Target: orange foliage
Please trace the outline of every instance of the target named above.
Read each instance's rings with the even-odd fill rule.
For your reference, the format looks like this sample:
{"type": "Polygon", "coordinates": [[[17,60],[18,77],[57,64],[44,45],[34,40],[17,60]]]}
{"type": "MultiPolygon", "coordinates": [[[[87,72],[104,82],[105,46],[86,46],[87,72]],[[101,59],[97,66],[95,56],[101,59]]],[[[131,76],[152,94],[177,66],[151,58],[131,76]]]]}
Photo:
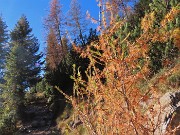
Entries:
{"type": "Polygon", "coordinates": [[[119,14],[121,14],[124,18],[128,17],[129,14],[131,10],[130,7],[127,6],[127,4],[126,0],[95,0],[99,3],[98,5],[100,9],[99,14],[99,18],[100,28],[102,29],[106,29],[109,25],[113,25],[117,20],[119,14]]]}
{"type": "Polygon", "coordinates": [[[155,16],[154,12],[152,12],[146,15],[145,16],[142,20],[141,23],[141,28],[143,31],[144,37],[150,41],[153,42],[160,42],[164,43],[168,41],[169,39],[173,38],[174,42],[175,45],[179,48],[180,48],[179,43],[180,45],[180,30],[179,28],[175,28],[171,30],[169,30],[167,29],[167,25],[172,22],[173,22],[177,15],[178,16],[180,14],[179,5],[176,5],[178,6],[172,8],[168,14],[167,12],[167,14],[161,22],[161,27],[157,28],[155,28],[153,27],[155,20],[155,16]]]}
{"type": "Polygon", "coordinates": [[[63,58],[64,54],[66,53],[63,45],[62,32],[63,34],[62,27],[63,24],[62,19],[63,17],[61,9],[62,7],[58,0],[52,0],[50,4],[50,9],[48,17],[45,20],[45,25],[44,23],[47,33],[46,33],[47,35],[46,39],[47,45],[47,58],[46,56],[47,62],[47,66],[52,70],[56,69],[59,64],[63,58]]]}
{"type": "MultiPolygon", "coordinates": [[[[142,19],[142,26],[143,32],[141,36],[133,43],[127,40],[129,35],[122,40],[118,38],[116,40],[112,40],[112,36],[117,30],[121,28],[125,21],[117,22],[114,21],[113,25],[107,29],[103,31],[99,37],[99,42],[95,42],[88,46],[86,50],[78,50],[82,52],[81,56],[89,58],[90,63],[87,69],[86,74],[88,81],[83,80],[79,71],[74,71],[74,96],[70,97],[66,96],[71,102],[79,118],[83,122],[90,134],[96,135],[114,135],[112,134],[129,135],[133,134],[140,135],[145,135],[154,134],[155,130],[159,127],[160,122],[154,122],[153,119],[158,116],[157,111],[153,110],[154,103],[158,103],[158,96],[155,85],[150,86],[146,91],[142,92],[137,86],[138,80],[147,79],[148,71],[148,58],[147,54],[149,46],[149,41],[164,41],[171,37],[171,32],[166,31],[164,28],[156,29],[152,28],[154,21],[154,13],[150,13],[142,19]],[[119,44],[126,44],[128,52],[128,55],[123,54],[125,53],[123,49],[119,44]],[[138,61],[139,57],[144,59],[144,66],[140,65],[138,61]],[[100,70],[96,65],[97,63],[103,65],[103,70],[100,70]],[[161,33],[163,30],[163,34],[161,33]],[[168,36],[164,35],[168,34],[168,36]]],[[[178,39],[174,33],[175,41],[178,42],[178,39]]],[[[164,77],[161,77],[159,81],[164,81],[164,77]]],[[[173,14],[172,14],[168,17],[171,18],[173,14]]]]}
{"type": "Polygon", "coordinates": [[[56,69],[60,62],[61,62],[62,58],[62,54],[59,52],[62,52],[62,48],[61,47],[58,43],[57,38],[56,40],[56,36],[53,30],[54,29],[50,29],[50,32],[47,38],[47,45],[48,43],[47,50],[47,54],[46,58],[47,64],[50,69],[56,69]]]}
{"type": "MultiPolygon", "coordinates": [[[[74,96],[79,96],[76,98],[69,98],[72,102],[73,106],[77,112],[81,120],[86,126],[90,134],[131,134],[133,133],[142,134],[153,131],[153,125],[148,123],[149,120],[145,113],[141,113],[143,108],[142,103],[149,99],[148,93],[142,94],[136,86],[136,82],[145,76],[147,72],[146,64],[142,67],[141,71],[134,73],[137,69],[138,65],[137,59],[144,55],[147,50],[145,46],[143,52],[141,49],[144,45],[141,40],[133,44],[132,44],[125,40],[123,42],[127,43],[129,50],[130,55],[126,56],[121,52],[123,52],[122,48],[118,45],[118,41],[111,44],[111,36],[109,36],[106,31],[106,34],[101,34],[99,43],[93,43],[81,54],[90,59],[90,63],[87,72],[88,82],[85,83],[82,79],[80,73],[74,75],[75,85],[75,91],[74,96]],[[100,71],[95,65],[97,62],[101,62],[105,63],[103,71],[100,71]],[[102,54],[97,52],[92,51],[92,47],[103,52],[102,54]]],[[[116,27],[121,26],[119,21],[119,23],[114,24],[116,27]]],[[[111,28],[107,31],[111,31],[113,35],[113,31],[111,28]]]]}

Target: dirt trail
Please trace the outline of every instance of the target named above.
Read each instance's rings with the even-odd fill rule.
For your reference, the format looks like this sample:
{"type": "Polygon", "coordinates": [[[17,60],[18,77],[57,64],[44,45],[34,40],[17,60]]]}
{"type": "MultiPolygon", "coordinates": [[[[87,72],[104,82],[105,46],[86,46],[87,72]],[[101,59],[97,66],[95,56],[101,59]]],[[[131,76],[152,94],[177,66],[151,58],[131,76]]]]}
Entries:
{"type": "Polygon", "coordinates": [[[60,135],[55,126],[53,123],[52,119],[53,115],[51,111],[49,111],[48,106],[45,100],[46,99],[41,98],[40,99],[36,99],[36,101],[28,103],[26,106],[25,113],[26,119],[22,126],[19,128],[18,135],[60,135]]]}

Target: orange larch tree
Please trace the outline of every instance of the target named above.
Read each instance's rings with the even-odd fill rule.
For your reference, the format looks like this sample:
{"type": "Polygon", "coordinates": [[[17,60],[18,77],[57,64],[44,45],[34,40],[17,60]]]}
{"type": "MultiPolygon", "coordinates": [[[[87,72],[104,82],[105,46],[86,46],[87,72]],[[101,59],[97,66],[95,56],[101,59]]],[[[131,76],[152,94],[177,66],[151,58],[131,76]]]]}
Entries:
{"type": "Polygon", "coordinates": [[[65,54],[64,55],[63,44],[62,37],[64,33],[63,32],[63,26],[64,24],[62,20],[63,20],[62,6],[59,2],[58,0],[52,0],[50,4],[50,10],[48,15],[46,19],[45,20],[45,24],[44,24],[46,32],[47,51],[47,58],[46,56],[47,61],[47,65],[48,65],[50,69],[56,69],[58,65],[59,65],[65,54]]]}
{"type": "Polygon", "coordinates": [[[86,43],[84,35],[85,31],[86,33],[88,22],[87,24],[87,20],[85,18],[85,14],[83,14],[81,10],[81,6],[79,2],[77,1],[79,0],[72,0],[70,5],[70,9],[67,14],[68,14],[67,23],[68,27],[70,28],[70,32],[72,37],[77,38],[79,39],[81,44],[83,45],[87,44],[86,43]]]}

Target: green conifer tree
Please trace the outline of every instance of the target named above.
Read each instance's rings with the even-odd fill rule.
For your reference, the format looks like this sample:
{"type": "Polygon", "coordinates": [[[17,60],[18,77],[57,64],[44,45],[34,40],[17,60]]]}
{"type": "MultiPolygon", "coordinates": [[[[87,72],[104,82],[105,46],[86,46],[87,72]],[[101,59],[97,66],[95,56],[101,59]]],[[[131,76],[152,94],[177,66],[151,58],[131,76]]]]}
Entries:
{"type": "MultiPolygon", "coordinates": [[[[166,66],[172,66],[173,64],[173,62],[178,55],[179,51],[177,47],[175,46],[173,42],[173,38],[171,38],[166,42],[158,42],[152,43],[149,49],[150,64],[149,66],[151,70],[151,73],[152,75],[156,73],[161,69],[166,66]],[[164,65],[165,61],[170,61],[169,65],[164,65]]],[[[150,12],[154,12],[155,16],[155,22],[153,27],[155,28],[159,28],[161,27],[160,23],[163,18],[171,9],[179,4],[178,0],[163,0],[165,1],[157,0],[153,0],[152,3],[149,4],[150,8],[150,12]]],[[[176,16],[178,17],[174,18],[174,21],[169,24],[168,25],[166,28],[169,32],[170,31],[176,28],[179,28],[180,24],[180,16],[176,16]]]]}
{"type": "Polygon", "coordinates": [[[29,25],[28,20],[27,22],[26,16],[23,15],[19,20],[16,25],[14,29],[11,33],[10,35],[11,39],[10,44],[10,51],[8,56],[7,57],[6,69],[5,78],[5,89],[3,92],[5,96],[3,97],[6,99],[10,99],[11,101],[10,103],[9,100],[5,100],[6,108],[12,108],[8,110],[10,111],[14,110],[15,114],[19,114],[21,115],[23,105],[24,93],[27,88],[32,86],[34,82],[34,81],[38,76],[41,70],[40,65],[42,64],[41,61],[42,54],[38,53],[39,48],[39,44],[37,39],[32,33],[31,35],[32,30],[29,25]]]}
{"type": "Polygon", "coordinates": [[[3,20],[3,19],[0,15],[0,85],[3,81],[4,70],[5,62],[5,57],[7,53],[8,48],[7,44],[8,40],[8,33],[7,33],[8,31],[6,29],[7,27],[4,21],[3,20]]]}
{"type": "Polygon", "coordinates": [[[128,19],[128,31],[131,32],[130,38],[129,39],[134,41],[136,38],[140,36],[141,32],[141,27],[140,22],[141,24],[141,19],[146,15],[144,14],[150,10],[150,6],[148,5],[153,1],[151,0],[140,0],[136,3],[135,4],[133,10],[134,10],[133,12],[128,19]]]}
{"type": "MultiPolygon", "coordinates": [[[[135,4],[134,11],[130,18],[128,20],[128,32],[130,32],[131,33],[129,37],[129,39],[133,41],[137,39],[140,35],[142,33],[141,26],[141,21],[144,16],[149,13],[154,12],[155,16],[155,19],[153,28],[156,29],[161,27],[161,21],[166,14],[174,7],[178,5],[178,0],[163,0],[165,1],[159,0],[149,0],[143,1],[145,0],[140,0],[139,2],[135,4]]],[[[173,66],[173,62],[178,55],[179,49],[174,45],[172,37],[166,42],[155,42],[155,43],[150,41],[149,51],[148,53],[150,60],[149,66],[150,70],[150,76],[151,76],[157,73],[161,69],[168,65],[164,65],[165,61],[171,61],[171,64],[168,64],[173,66]]],[[[180,26],[180,18],[178,15],[175,19],[174,17],[174,21],[167,26],[167,30],[170,31],[180,26]]]]}

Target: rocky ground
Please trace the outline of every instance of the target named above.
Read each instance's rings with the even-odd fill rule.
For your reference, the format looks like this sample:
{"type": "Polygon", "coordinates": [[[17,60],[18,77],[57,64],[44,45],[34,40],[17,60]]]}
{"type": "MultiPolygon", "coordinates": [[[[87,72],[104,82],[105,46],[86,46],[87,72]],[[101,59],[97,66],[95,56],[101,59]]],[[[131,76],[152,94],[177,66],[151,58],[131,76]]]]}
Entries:
{"type": "MultiPolygon", "coordinates": [[[[65,125],[69,125],[70,129],[74,130],[74,134],[76,134],[81,131],[75,130],[78,125],[80,128],[82,123],[78,120],[80,119],[74,120],[72,120],[71,116],[69,116],[70,112],[68,111],[67,110],[67,115],[64,115],[64,119],[60,121],[59,128],[57,124],[57,126],[55,122],[53,122],[53,114],[47,103],[46,99],[42,97],[43,98],[35,98],[35,100],[33,100],[29,101],[26,105],[25,112],[25,121],[20,124],[19,129],[16,135],[59,135],[65,133],[67,126],[65,125]],[[57,129],[57,127],[61,130],[61,134],[57,129]]],[[[154,109],[157,113],[158,111],[158,116],[153,119],[156,125],[156,121],[160,122],[154,134],[157,135],[163,134],[165,133],[175,135],[180,135],[180,91],[175,91],[177,92],[171,92],[167,93],[160,98],[158,104],[154,104],[154,109]]],[[[84,130],[83,133],[84,135],[84,130]]]]}
{"type": "Polygon", "coordinates": [[[44,98],[40,98],[30,102],[26,105],[25,114],[25,121],[21,125],[17,134],[20,135],[59,135],[60,133],[56,128],[56,126],[54,122],[52,121],[53,115],[53,114],[49,109],[48,105],[45,99],[44,98]]]}
{"type": "Polygon", "coordinates": [[[159,99],[159,103],[158,103],[154,105],[154,109],[157,113],[158,114],[154,119],[153,121],[158,125],[155,131],[154,135],[159,135],[163,134],[172,135],[180,135],[180,91],[175,91],[177,92],[169,92],[165,94],[159,99]]]}

